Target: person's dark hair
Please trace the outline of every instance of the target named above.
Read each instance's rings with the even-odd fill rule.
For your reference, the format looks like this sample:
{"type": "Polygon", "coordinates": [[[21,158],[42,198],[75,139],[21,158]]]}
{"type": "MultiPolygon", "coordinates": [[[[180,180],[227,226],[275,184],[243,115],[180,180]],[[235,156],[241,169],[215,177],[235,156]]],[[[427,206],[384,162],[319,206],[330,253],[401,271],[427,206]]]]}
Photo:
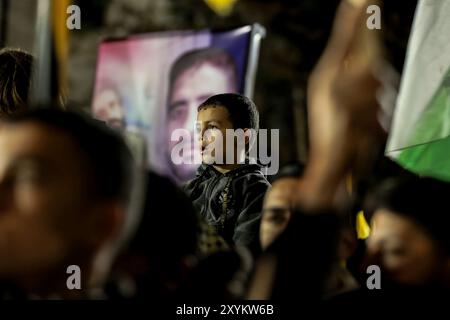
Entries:
{"type": "Polygon", "coordinates": [[[450,224],[450,206],[449,202],[450,192],[450,183],[428,177],[410,176],[391,178],[383,182],[373,193],[369,198],[368,205],[372,213],[378,209],[386,209],[396,214],[410,218],[429,232],[431,236],[435,238],[446,251],[450,255],[450,235],[447,228],[450,224]]]}
{"type": "Polygon", "coordinates": [[[206,63],[208,63],[227,72],[231,83],[235,86],[234,92],[238,90],[237,85],[238,80],[236,63],[228,52],[220,48],[214,47],[191,50],[178,58],[171,68],[169,79],[169,98],[176,80],[186,71],[193,68],[197,68],[206,63]]]}
{"type": "Polygon", "coordinates": [[[14,116],[7,119],[8,123],[15,124],[29,122],[36,123],[63,131],[71,138],[84,154],[87,160],[93,176],[91,179],[93,182],[93,196],[106,199],[118,199],[125,202],[129,200],[133,174],[133,162],[131,154],[126,144],[120,135],[109,128],[102,122],[79,113],[59,110],[55,108],[37,108],[14,116]]]}
{"type": "Polygon", "coordinates": [[[325,282],[330,273],[337,249],[339,226],[337,211],[329,210],[322,210],[311,212],[306,212],[302,210],[296,210],[286,228],[266,250],[265,255],[276,258],[276,269],[273,275],[273,285],[270,299],[278,301],[293,300],[295,291],[295,300],[298,296],[304,301],[316,303],[322,299],[325,287],[325,282]],[[321,230],[320,235],[317,230],[321,230]]]}
{"type": "Polygon", "coordinates": [[[30,90],[33,60],[33,55],[19,49],[3,48],[5,49],[0,50],[0,117],[7,116],[27,109],[28,95],[30,90]]]}
{"type": "Polygon", "coordinates": [[[174,293],[175,288],[170,289],[167,282],[179,285],[184,272],[182,262],[187,256],[196,254],[198,237],[198,215],[188,197],[172,182],[167,178],[152,172],[147,172],[146,190],[143,211],[138,226],[125,250],[117,261],[117,271],[131,274],[136,283],[136,298],[146,298],[154,295],[159,297],[166,298],[174,293]],[[133,261],[139,261],[140,269],[133,265],[133,261]]]}
{"type": "Polygon", "coordinates": [[[132,241],[129,246],[141,251],[146,251],[149,255],[157,253],[162,256],[173,257],[179,258],[185,255],[192,254],[196,251],[197,214],[189,198],[168,178],[155,173],[151,171],[147,171],[146,193],[141,221],[132,241]]]}
{"type": "Polygon", "coordinates": [[[198,111],[209,108],[216,107],[223,107],[227,109],[230,119],[233,124],[234,129],[254,129],[257,131],[259,128],[259,114],[256,106],[253,101],[244,95],[233,93],[226,93],[215,95],[209,98],[198,107],[198,111]]]}

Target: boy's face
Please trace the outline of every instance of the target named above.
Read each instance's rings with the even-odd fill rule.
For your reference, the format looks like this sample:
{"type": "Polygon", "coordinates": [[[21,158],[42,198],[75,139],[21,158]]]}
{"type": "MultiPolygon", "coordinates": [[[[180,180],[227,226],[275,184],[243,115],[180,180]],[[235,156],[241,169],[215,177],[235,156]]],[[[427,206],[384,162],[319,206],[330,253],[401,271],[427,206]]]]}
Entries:
{"type": "MultiPolygon", "coordinates": [[[[204,163],[213,164],[215,163],[214,159],[221,151],[223,156],[223,163],[225,163],[226,152],[227,148],[226,135],[226,129],[233,129],[233,125],[230,119],[228,111],[225,107],[217,106],[212,107],[208,107],[199,111],[197,117],[197,132],[198,132],[201,145],[201,150],[202,160],[204,163]],[[214,148],[211,152],[207,147],[211,148],[214,141],[214,148]],[[208,132],[205,134],[208,129],[208,132]]],[[[233,146],[234,153],[236,151],[233,146]]]]}

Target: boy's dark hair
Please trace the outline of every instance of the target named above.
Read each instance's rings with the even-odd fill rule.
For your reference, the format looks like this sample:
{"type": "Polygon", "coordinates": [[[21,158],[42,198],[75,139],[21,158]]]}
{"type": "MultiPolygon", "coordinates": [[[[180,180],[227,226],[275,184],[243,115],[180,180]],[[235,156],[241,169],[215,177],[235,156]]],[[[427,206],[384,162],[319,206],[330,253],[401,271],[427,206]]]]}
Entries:
{"type": "Polygon", "coordinates": [[[32,55],[19,49],[3,48],[5,49],[0,50],[0,117],[13,114],[27,109],[28,96],[30,88],[33,59],[32,55]]]}
{"type": "Polygon", "coordinates": [[[369,210],[373,213],[376,209],[386,209],[403,216],[410,218],[427,230],[441,245],[450,255],[450,236],[448,232],[448,225],[450,225],[450,206],[449,202],[450,192],[450,183],[427,177],[411,176],[391,178],[384,181],[373,193],[369,198],[368,203],[369,210]]]}
{"type": "Polygon", "coordinates": [[[102,122],[78,113],[59,110],[55,108],[35,109],[19,114],[7,119],[7,123],[20,123],[31,122],[58,129],[64,132],[73,139],[87,158],[92,174],[94,196],[107,199],[117,199],[126,202],[129,200],[133,174],[133,162],[131,153],[121,136],[109,128],[102,122]]]}
{"type": "Polygon", "coordinates": [[[234,129],[253,129],[258,131],[259,127],[259,114],[256,106],[253,101],[244,95],[232,93],[217,94],[209,98],[198,107],[198,111],[213,107],[223,107],[227,109],[234,129]]]}
{"type": "Polygon", "coordinates": [[[169,179],[149,171],[146,176],[146,188],[142,212],[136,228],[126,248],[116,261],[118,274],[123,272],[127,273],[131,272],[136,285],[134,298],[146,298],[150,295],[165,298],[173,297],[171,290],[167,285],[168,281],[178,283],[181,281],[180,276],[186,272],[185,267],[182,262],[188,256],[195,254],[197,249],[198,215],[188,197],[169,179]],[[130,262],[130,256],[132,261],[139,261],[138,268],[130,262]]]}

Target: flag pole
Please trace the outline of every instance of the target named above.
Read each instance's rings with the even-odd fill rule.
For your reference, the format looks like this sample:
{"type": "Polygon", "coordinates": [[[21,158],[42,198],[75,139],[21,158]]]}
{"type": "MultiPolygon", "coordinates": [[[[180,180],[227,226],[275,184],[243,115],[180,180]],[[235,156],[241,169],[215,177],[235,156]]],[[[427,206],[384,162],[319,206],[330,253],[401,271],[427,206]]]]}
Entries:
{"type": "Polygon", "coordinates": [[[30,107],[45,106],[50,106],[52,102],[51,82],[52,64],[51,54],[52,50],[51,19],[51,10],[52,0],[39,0],[37,3],[37,11],[35,31],[35,41],[33,53],[35,58],[34,72],[33,74],[32,89],[30,97],[30,107]]]}

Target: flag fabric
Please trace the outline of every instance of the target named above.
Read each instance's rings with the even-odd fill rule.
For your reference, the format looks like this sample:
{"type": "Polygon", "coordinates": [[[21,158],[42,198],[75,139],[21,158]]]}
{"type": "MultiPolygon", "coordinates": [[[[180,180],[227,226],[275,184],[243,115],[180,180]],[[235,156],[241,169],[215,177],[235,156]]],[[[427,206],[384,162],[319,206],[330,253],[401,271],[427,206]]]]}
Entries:
{"type": "Polygon", "coordinates": [[[450,0],[419,0],[408,46],[405,66],[391,129],[385,153],[407,169],[421,175],[434,177],[443,180],[450,181],[450,18],[450,0]]]}

